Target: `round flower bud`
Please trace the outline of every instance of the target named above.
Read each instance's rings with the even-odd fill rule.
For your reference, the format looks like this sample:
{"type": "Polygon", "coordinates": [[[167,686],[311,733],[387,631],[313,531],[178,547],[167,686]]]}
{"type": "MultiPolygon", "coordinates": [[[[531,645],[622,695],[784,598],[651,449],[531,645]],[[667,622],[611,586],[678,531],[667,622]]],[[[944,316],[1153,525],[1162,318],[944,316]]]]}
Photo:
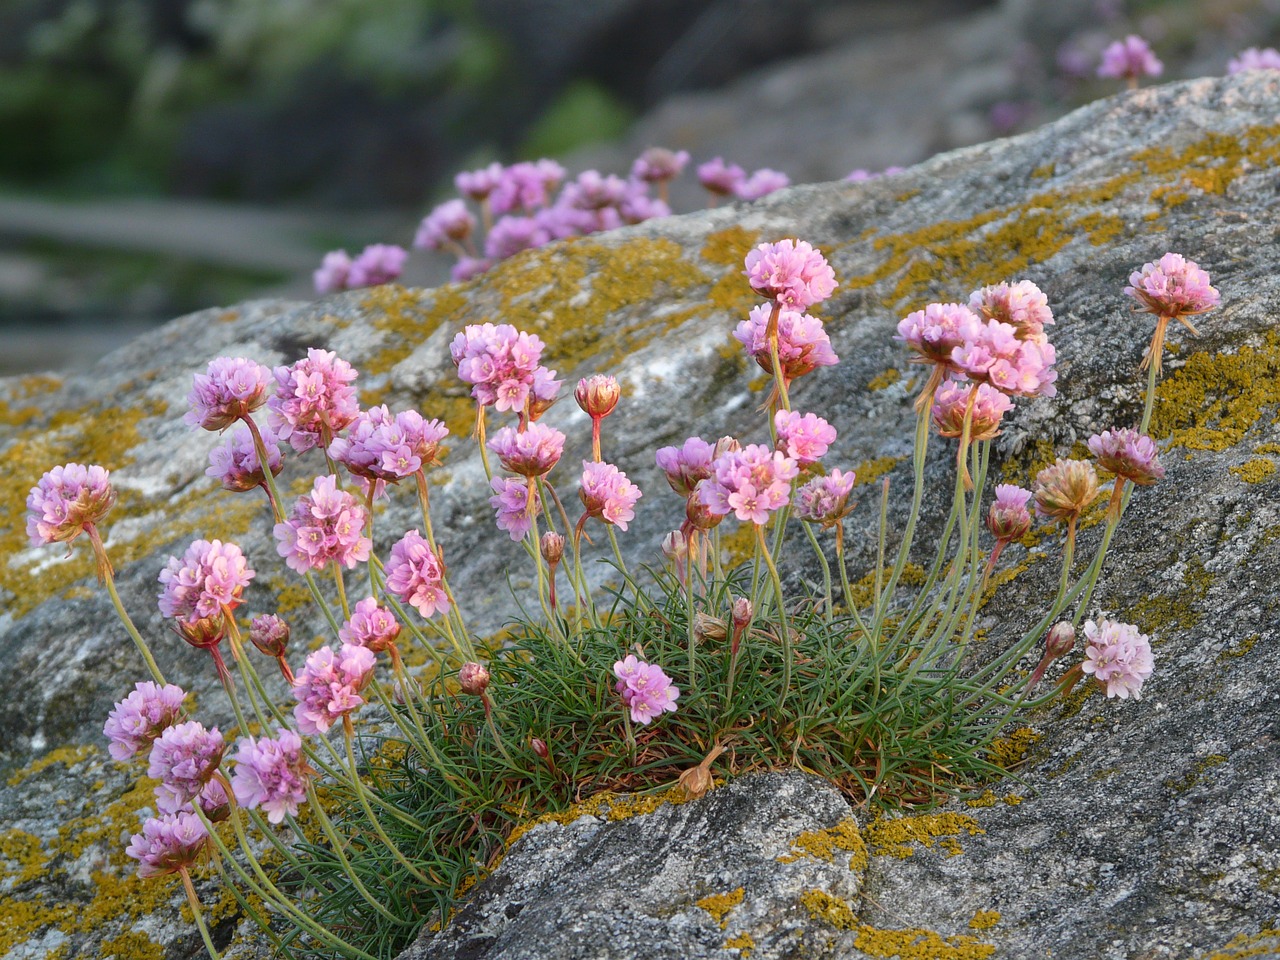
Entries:
{"type": "Polygon", "coordinates": [[[175,630],[182,639],[193,647],[204,649],[213,647],[220,643],[227,633],[223,616],[218,614],[211,617],[188,620],[180,618],[175,620],[175,630]]]}
{"type": "Polygon", "coordinates": [[[730,436],[726,436],[719,439],[714,446],[713,456],[713,460],[721,456],[726,453],[740,452],[742,448],[740,441],[730,436]]]}
{"type": "Polygon", "coordinates": [[[549,756],[549,750],[546,742],[539,738],[534,737],[530,739],[530,745],[534,753],[541,759],[546,760],[549,756]]]}
{"type": "Polygon", "coordinates": [[[996,499],[991,505],[987,517],[987,527],[998,541],[1008,542],[1019,539],[1027,534],[1031,527],[1032,519],[1026,504],[1032,496],[1031,492],[1014,485],[998,485],[996,489],[996,499]]]}
{"type": "Polygon", "coordinates": [[[735,629],[741,630],[749,624],[753,615],[753,606],[749,598],[743,597],[738,597],[733,600],[731,617],[735,629]]]}
{"type": "Polygon", "coordinates": [[[565,541],[563,536],[553,532],[548,532],[543,534],[540,540],[540,549],[544,560],[552,567],[559,563],[563,556],[565,541]]]}
{"type": "Polygon", "coordinates": [[[695,529],[705,532],[715,528],[723,519],[725,515],[714,513],[701,499],[697,491],[688,498],[686,506],[686,516],[688,521],[695,529]]]}
{"type": "Polygon", "coordinates": [[[695,613],[693,628],[695,638],[698,642],[717,641],[724,640],[728,634],[724,621],[699,611],[695,613]]]}
{"type": "Polygon", "coordinates": [[[1076,630],[1070,621],[1060,621],[1053,626],[1046,637],[1046,651],[1048,656],[1055,659],[1067,655],[1074,647],[1076,639],[1076,630]]]}
{"type": "Polygon", "coordinates": [[[249,639],[254,646],[265,655],[274,658],[283,657],[290,638],[290,628],[287,622],[275,615],[263,615],[253,619],[250,626],[249,639]]]}
{"type": "Polygon", "coordinates": [[[688,550],[687,540],[681,531],[675,530],[667,534],[662,540],[661,549],[665,557],[672,561],[681,561],[687,556],[688,550]]]}
{"type": "Polygon", "coordinates": [[[1043,517],[1054,519],[1065,519],[1079,516],[1098,496],[1098,479],[1095,469],[1090,462],[1058,458],[1054,464],[1037,473],[1034,493],[1037,513],[1043,517]]]}
{"type": "Polygon", "coordinates": [[[594,419],[601,419],[613,412],[620,398],[620,386],[617,380],[611,376],[597,374],[580,380],[575,390],[575,397],[581,409],[594,419]]]}
{"type": "Polygon", "coordinates": [[[489,672],[482,664],[475,662],[465,662],[459,670],[458,677],[459,685],[464,693],[479,696],[483,695],[489,683],[490,677],[489,672]]]}

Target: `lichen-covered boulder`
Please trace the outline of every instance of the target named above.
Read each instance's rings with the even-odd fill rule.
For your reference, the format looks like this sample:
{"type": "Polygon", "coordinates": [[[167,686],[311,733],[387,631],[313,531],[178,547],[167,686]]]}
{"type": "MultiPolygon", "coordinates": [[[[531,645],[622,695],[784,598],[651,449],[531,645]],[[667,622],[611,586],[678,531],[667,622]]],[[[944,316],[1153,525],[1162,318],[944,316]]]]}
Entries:
{"type": "MultiPolygon", "coordinates": [[[[1001,955],[1069,958],[1186,956],[1262,945],[1280,908],[1276,726],[1280,503],[1276,502],[1280,353],[1274,171],[1280,152],[1280,74],[1262,72],[1147,89],[1093,104],[1038,132],[941,156],[896,177],[795,188],[760,201],[662,221],[516,256],[469,285],[414,291],[389,286],[304,304],[263,302],[183,317],[76,377],[11,380],[0,383],[0,449],[7,467],[0,495],[0,765],[0,954],[183,957],[201,950],[171,882],[135,880],[121,850],[150,794],[138,768],[109,760],[99,732],[108,710],[144,672],[94,575],[87,549],[29,548],[22,533],[24,496],[46,468],[74,459],[110,467],[121,499],[104,528],[124,599],[169,677],[196,691],[202,720],[229,723],[208,658],[169,634],[154,604],[163,560],[200,536],[239,542],[257,571],[245,609],[291,616],[302,642],[325,631],[306,615],[306,590],[277,560],[262,499],[224,495],[203,473],[213,438],[180,422],[192,375],[218,354],[289,363],[313,345],[335,350],[360,369],[360,399],[444,418],[455,435],[431,502],[460,604],[476,631],[494,632],[516,608],[508,590],[529,590],[518,549],[493,525],[482,469],[466,443],[472,409],[448,359],[448,341],[464,324],[499,319],[539,334],[562,377],[613,372],[627,393],[605,429],[605,453],[646,490],[633,527],[621,540],[629,560],[648,563],[682,511],[653,465],[652,449],[694,433],[759,435],[763,377],[729,335],[755,301],[741,274],[742,257],[756,242],[800,235],[829,255],[841,285],[822,311],[841,363],[796,385],[794,401],[840,428],[829,464],[858,469],[863,504],[850,519],[852,573],[865,571],[873,551],[875,480],[891,477],[891,521],[903,518],[916,371],[891,335],[899,317],[930,300],[960,300],[982,283],[1027,277],[1047,291],[1056,317],[1060,397],[1020,404],[999,441],[998,475],[1014,483],[1100,429],[1138,421],[1141,392],[1136,368],[1153,326],[1120,294],[1130,271],[1172,249],[1200,262],[1222,292],[1222,308],[1197,320],[1201,337],[1174,331],[1153,426],[1169,476],[1134,496],[1095,596],[1095,605],[1155,636],[1156,672],[1139,702],[1118,703],[1084,690],[1015,734],[1004,760],[1026,762],[985,799],[894,828],[859,822],[878,836],[860,891],[829,889],[787,908],[824,914],[843,955],[938,955],[974,936],[1001,955]]],[[[980,612],[986,650],[996,651],[1040,615],[1053,593],[1061,540],[1049,529],[1002,561],[1020,572],[980,612]]],[[[933,445],[922,545],[936,529],[950,485],[947,449],[933,445]]],[[[589,423],[570,401],[546,415],[571,435],[568,465],[588,447],[589,423]]],[[[376,521],[380,551],[414,524],[412,503],[401,497],[376,521]]],[[[233,905],[205,881],[220,946],[237,936],[233,905]]],[[[295,496],[323,463],[313,454],[281,478],[295,496]]],[[[1083,530],[1080,555],[1089,556],[1100,532],[1083,530]]],[[[232,955],[261,949],[238,938],[232,955]]]]}

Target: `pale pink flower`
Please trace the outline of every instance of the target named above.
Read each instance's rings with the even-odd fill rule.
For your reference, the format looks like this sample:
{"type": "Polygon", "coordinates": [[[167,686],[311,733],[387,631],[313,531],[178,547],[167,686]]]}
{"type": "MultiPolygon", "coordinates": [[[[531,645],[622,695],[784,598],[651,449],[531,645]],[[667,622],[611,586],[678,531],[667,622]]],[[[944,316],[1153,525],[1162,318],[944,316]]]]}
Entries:
{"type": "Polygon", "coordinates": [[[138,877],[150,878],[172,874],[190,867],[197,862],[209,840],[207,830],[199,818],[190,811],[150,818],[144,821],[142,833],[133,835],[125,851],[128,856],[139,861],[138,877]]]}
{"type": "Polygon", "coordinates": [[[837,430],[824,419],[812,413],[802,414],[794,411],[778,410],[774,417],[778,449],[801,466],[815,463],[825,455],[829,447],[836,439],[837,430]]]}
{"type": "Polygon", "coordinates": [[[348,278],[352,262],[350,257],[345,250],[336,250],[325,254],[322,261],[322,265],[313,273],[313,281],[317,293],[322,294],[337,292],[347,289],[348,278]]]}
{"type": "MultiPolygon", "coordinates": [[[[266,484],[266,476],[261,464],[252,435],[247,425],[239,423],[223,443],[211,450],[209,458],[210,466],[205,470],[206,475],[219,481],[223,488],[232,492],[244,492],[266,484]]],[[[268,459],[268,465],[273,476],[278,476],[283,467],[278,439],[270,427],[263,425],[259,430],[268,459]]]]}
{"type": "Polygon", "coordinates": [[[580,498],[586,510],[586,515],[598,518],[625,531],[629,522],[634,518],[634,507],[641,495],[639,487],[632,483],[622,471],[612,464],[584,461],[580,492],[580,498]]]}
{"type": "Polygon", "coordinates": [[[715,196],[733,196],[745,181],[746,177],[745,171],[737,164],[726,164],[720,156],[699,165],[696,170],[699,181],[704,188],[715,196]]]}
{"type": "Polygon", "coordinates": [[[194,375],[192,389],[187,398],[189,409],[183,420],[188,426],[214,431],[223,430],[237,420],[243,419],[266,402],[271,373],[266,367],[245,357],[223,357],[215,359],[208,364],[206,373],[194,375]]]}
{"type": "Polygon", "coordinates": [[[109,471],[98,465],[85,466],[77,463],[69,463],[49,469],[31,490],[26,500],[27,516],[26,531],[31,543],[36,546],[61,542],[71,543],[89,524],[96,524],[104,518],[116,501],[116,495],[109,481],[109,471]]]}
{"type": "MultiPolygon", "coordinates": [[[[779,362],[784,379],[789,383],[819,367],[835,365],[839,360],[832,349],[821,320],[808,314],[783,309],[778,317],[778,344],[779,362]]],[[[751,309],[749,319],[739,322],[733,334],[762,369],[771,374],[773,369],[769,343],[766,334],[772,306],[766,303],[751,309]]]]}
{"type": "Polygon", "coordinates": [[[269,424],[282,441],[288,441],[296,452],[301,453],[330,440],[359,414],[359,408],[353,383],[358,373],[345,361],[340,359],[331,351],[309,348],[307,357],[296,362],[291,366],[278,366],[272,371],[278,388],[267,403],[269,424]]]}
{"type": "Polygon", "coordinates": [[[1163,478],[1166,473],[1158,458],[1156,445],[1150,437],[1130,428],[1120,428],[1092,436],[1088,441],[1088,448],[1097,460],[1100,467],[1139,485],[1150,485],[1163,478]]]}
{"type": "Polygon", "coordinates": [[[676,152],[660,147],[652,147],[645,150],[633,163],[631,174],[636,179],[650,183],[668,181],[680,175],[690,159],[689,152],[682,150],[676,152]]]}
{"type": "Polygon", "coordinates": [[[254,576],[254,571],[248,567],[247,560],[238,546],[218,540],[207,541],[200,539],[189,546],[182,559],[171,557],[157,579],[164,586],[159,596],[159,608],[163,616],[189,621],[221,617],[224,608],[233,609],[240,604],[243,592],[254,576]]]}
{"type": "Polygon", "coordinates": [[[448,434],[448,430],[440,420],[425,420],[417,411],[408,410],[392,415],[385,404],[361,412],[349,425],[346,437],[337,437],[329,444],[329,454],[336,461],[344,464],[353,475],[377,485],[375,495],[388,483],[396,483],[437,462],[440,444],[448,434]]]}
{"type": "Polygon", "coordinates": [[[437,613],[447,613],[450,605],[448,597],[443,587],[445,572],[443,563],[420,533],[410,530],[394,545],[385,567],[386,577],[386,590],[402,602],[413,605],[425,619],[437,613]]]}
{"type": "Polygon", "coordinates": [[[364,647],[343,644],[337,654],[327,645],[310,654],[293,684],[293,694],[298,703],[293,710],[300,731],[307,734],[325,734],[333,724],[365,703],[360,694],[372,675],[376,662],[375,653],[364,647]]]}
{"type": "Polygon", "coordinates": [[[1019,539],[1028,533],[1033,522],[1027,505],[1032,496],[1032,492],[1018,486],[1005,484],[995,487],[996,497],[990,507],[986,521],[989,530],[997,540],[1007,542],[1019,539]]]}
{"type": "Polygon", "coordinates": [[[1109,697],[1140,699],[1141,685],[1153,674],[1154,662],[1149,636],[1140,633],[1136,626],[1102,618],[1097,624],[1091,620],[1085,622],[1084,629],[1087,640],[1085,659],[1081,665],[1083,672],[1094,676],[1109,697]]]}
{"type": "Polygon", "coordinates": [[[291,730],[281,729],[275,738],[245,737],[239,741],[236,755],[233,759],[235,767],[231,786],[238,803],[247,808],[260,808],[266,811],[268,822],[280,824],[286,815],[295,816],[307,795],[307,787],[315,772],[308,764],[302,749],[302,739],[291,730]]]}
{"type": "Polygon", "coordinates": [[[800,520],[828,528],[833,527],[849,513],[848,498],[855,484],[856,476],[854,471],[843,472],[835,468],[827,475],[813,478],[798,489],[796,495],[796,515],[800,520]]]}
{"type": "Polygon", "coordinates": [[[339,630],[339,638],[343,643],[367,648],[376,653],[386,651],[393,646],[400,632],[401,628],[391,611],[379,605],[376,598],[368,597],[355,604],[350,617],[339,630]]]}
{"type": "Polygon", "coordinates": [[[1260,49],[1256,47],[1251,47],[1242,51],[1228,63],[1227,71],[1228,75],[1232,75],[1249,70],[1280,70],[1280,51],[1270,47],[1260,49]]]}
{"type": "Polygon", "coordinates": [[[1024,280],[1011,284],[1004,282],[979,289],[970,295],[969,308],[986,320],[995,320],[1014,326],[1016,338],[1043,343],[1046,339],[1044,327],[1055,323],[1045,294],[1033,282],[1024,280]]]}
{"type": "Polygon", "coordinates": [[[794,460],[765,446],[753,444],[721,455],[713,463],[713,475],[699,486],[698,495],[701,503],[713,514],[724,515],[733,512],[740,521],[764,524],[771,513],[786,505],[790,497],[790,481],[798,475],[799,469],[794,460]]]}
{"type": "Polygon", "coordinates": [[[940,436],[950,438],[962,437],[964,418],[971,394],[976,390],[971,416],[970,439],[976,441],[990,440],[998,435],[1003,415],[1013,408],[1013,403],[1005,394],[985,383],[973,385],[948,381],[941,384],[935,393],[931,413],[932,421],[940,436]]]}
{"type": "Polygon", "coordinates": [[[458,248],[458,245],[467,241],[476,225],[476,218],[470,212],[463,201],[455,198],[437,206],[420,223],[412,246],[422,249],[442,250],[449,248],[458,248]]]}
{"type": "Polygon", "coordinates": [[[625,659],[615,663],[613,670],[617,680],[615,688],[629,709],[632,721],[645,726],[665,712],[677,711],[676,701],[680,695],[680,691],[660,667],[640,661],[633,655],[628,655],[625,659]]]}
{"type": "Polygon", "coordinates": [[[903,342],[919,356],[912,358],[912,362],[937,364],[947,373],[956,371],[952,359],[953,351],[975,337],[982,322],[974,312],[964,305],[953,303],[933,303],[920,310],[912,312],[899,322],[894,339],[903,342]]]}
{"type": "MultiPolygon", "coordinates": [[[[523,409],[535,382],[535,373],[539,368],[543,343],[537,336],[525,333],[508,324],[483,324],[466,326],[451,342],[450,353],[461,380],[474,386],[470,394],[482,405],[493,405],[497,410],[519,412],[523,409]]],[[[550,381],[558,387],[559,381],[550,381]]]]}
{"type": "Polygon", "coordinates": [[[746,255],[744,273],[753,289],[785,310],[801,312],[813,305],[828,298],[837,286],[833,270],[820,252],[805,241],[785,239],[774,243],[762,243],[746,255]]]}
{"type": "Polygon", "coordinates": [[[541,499],[534,496],[531,506],[527,481],[522,479],[495,477],[491,481],[491,488],[496,492],[489,499],[490,506],[495,509],[497,526],[501,529],[507,531],[513,541],[522,540],[528,533],[532,526],[534,519],[541,511],[541,499]]]}
{"type": "Polygon", "coordinates": [[[115,704],[104,726],[103,733],[110,740],[109,753],[117,761],[127,760],[158,737],[181,716],[185,692],[173,683],[162,686],[150,681],[137,683],[133,692],[115,704]]]}
{"type": "Polygon", "coordinates": [[[1131,34],[1121,41],[1115,41],[1104,50],[1097,74],[1100,78],[1126,79],[1135,80],[1144,76],[1159,76],[1163,71],[1163,64],[1154,54],[1148,44],[1142,37],[1131,34]]]}
{"type": "Polygon", "coordinates": [[[519,210],[530,212],[546,205],[565,176],[565,169],[553,160],[542,159],[534,162],[519,162],[503,169],[488,196],[490,205],[494,214],[500,215],[519,210]]]}
{"type": "Polygon", "coordinates": [[[484,251],[487,258],[494,261],[506,259],[525,250],[537,248],[550,242],[552,237],[536,218],[509,215],[500,218],[493,226],[486,237],[484,251]]]}
{"type": "Polygon", "coordinates": [[[287,648],[291,632],[288,623],[277,615],[264,615],[253,618],[250,625],[249,640],[264,655],[275,658],[283,657],[287,648]]]}
{"type": "Polygon", "coordinates": [[[479,258],[464,256],[457,261],[450,270],[450,278],[455,282],[467,282],[484,273],[492,267],[494,261],[484,258],[479,258]]]}
{"type": "Polygon", "coordinates": [[[456,189],[461,193],[478,202],[487,199],[491,193],[502,179],[504,167],[495,161],[484,168],[473,171],[464,171],[455,175],[454,182],[456,189]]]}
{"type": "Polygon", "coordinates": [[[351,263],[347,277],[347,287],[352,288],[374,286],[391,282],[399,277],[408,256],[407,251],[397,245],[373,244],[366,247],[351,263]]]}
{"type": "Polygon", "coordinates": [[[1006,395],[1031,397],[1038,396],[1052,397],[1056,395],[1055,349],[1052,344],[1019,339],[1014,326],[995,320],[988,321],[969,331],[969,337],[964,344],[953,349],[950,361],[958,373],[976,382],[987,383],[1006,395]]]}
{"type": "Polygon", "coordinates": [[[486,445],[498,456],[504,468],[522,476],[531,478],[545,475],[557,464],[562,454],[566,437],[561,431],[540,423],[532,423],[522,432],[512,425],[498,430],[486,445]]]}
{"type": "Polygon", "coordinates": [[[790,178],[784,173],[768,168],[762,168],[753,172],[746,180],[739,184],[735,192],[737,197],[744,200],[756,200],[790,185],[790,178]]]}
{"type": "Polygon", "coordinates": [[[698,483],[711,475],[712,471],[711,467],[714,456],[714,447],[699,437],[689,437],[681,447],[669,446],[660,448],[655,452],[657,466],[662,469],[673,491],[686,497],[692,494],[698,483]]]}
{"type": "Polygon", "coordinates": [[[324,568],[330,561],[335,561],[350,569],[369,558],[371,542],[364,534],[367,517],[366,510],[353,495],[339,489],[336,476],[329,475],[316,478],[310,494],[300,497],[287,520],[274,526],[277,550],[290,568],[300,573],[324,568]]]}
{"type": "Polygon", "coordinates": [[[1179,319],[1207,312],[1218,305],[1220,298],[1218,290],[1210,285],[1208,273],[1196,264],[1175,253],[1166,253],[1159,261],[1148,263],[1130,275],[1130,285],[1124,288],[1124,293],[1139,302],[1141,311],[1172,319],[1179,319]]]}
{"type": "Polygon", "coordinates": [[[149,760],[148,776],[162,782],[156,789],[157,807],[167,813],[176,813],[181,806],[199,796],[203,788],[214,776],[222,759],[224,744],[222,735],[216,727],[208,730],[197,721],[187,721],[167,727],[153,743],[149,760]]]}

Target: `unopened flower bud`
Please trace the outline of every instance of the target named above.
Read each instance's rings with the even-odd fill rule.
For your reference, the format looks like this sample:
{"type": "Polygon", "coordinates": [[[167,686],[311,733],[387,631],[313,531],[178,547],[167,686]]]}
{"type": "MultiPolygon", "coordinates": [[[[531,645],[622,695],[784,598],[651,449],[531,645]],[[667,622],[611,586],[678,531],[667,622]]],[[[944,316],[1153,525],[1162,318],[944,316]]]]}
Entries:
{"type": "Polygon", "coordinates": [[[549,756],[549,750],[546,742],[539,738],[534,737],[530,739],[530,745],[534,753],[540,758],[546,760],[549,756]]]}
{"type": "Polygon", "coordinates": [[[686,507],[686,518],[693,528],[705,532],[715,528],[723,520],[724,515],[714,513],[707,505],[702,502],[696,490],[687,500],[686,507]]]}
{"type": "Polygon", "coordinates": [[[714,779],[709,769],[700,764],[682,771],[678,779],[678,783],[690,800],[699,798],[708,792],[714,784],[714,779]]]}
{"type": "Polygon", "coordinates": [[[1031,527],[1032,519],[1026,504],[1032,496],[1031,492],[1014,485],[998,485],[996,489],[996,498],[989,510],[986,522],[989,530],[998,541],[1008,542],[1019,539],[1027,534],[1031,527]]]}
{"type": "Polygon", "coordinates": [[[601,419],[613,412],[620,398],[620,386],[615,377],[597,374],[580,380],[575,390],[575,398],[582,410],[594,419],[601,419]]]}
{"type": "MultiPolygon", "coordinates": [[[[393,682],[392,693],[392,698],[395,703],[402,706],[406,704],[407,699],[406,694],[406,687],[402,686],[401,681],[398,679],[393,682]]],[[[422,689],[420,683],[415,679],[411,677],[406,677],[408,693],[415,698],[422,699],[422,689]]]]}
{"type": "Polygon", "coordinates": [[[727,436],[719,439],[714,448],[713,459],[718,458],[726,453],[735,452],[740,452],[742,448],[741,443],[734,437],[727,436]]]}
{"type": "Polygon", "coordinates": [[[753,615],[753,605],[747,597],[738,597],[733,600],[731,616],[735,630],[743,630],[750,622],[753,615]]]}
{"type": "Polygon", "coordinates": [[[558,564],[563,556],[565,541],[563,536],[553,532],[548,532],[543,534],[540,540],[540,549],[543,559],[552,567],[558,564]]]}
{"type": "Polygon", "coordinates": [[[459,670],[458,677],[459,684],[463,692],[472,695],[483,695],[489,683],[490,677],[488,670],[481,664],[477,662],[465,662],[459,670]]]}
{"type": "Polygon", "coordinates": [[[1074,626],[1068,621],[1060,621],[1051,628],[1046,638],[1046,652],[1048,657],[1055,659],[1066,655],[1071,652],[1075,645],[1076,633],[1074,626]]]}
{"type": "Polygon", "coordinates": [[[1090,462],[1058,458],[1054,464],[1043,469],[1037,474],[1034,493],[1037,513],[1043,517],[1061,520],[1079,516],[1098,496],[1098,478],[1093,466],[1090,462]]]}
{"type": "Polygon", "coordinates": [[[676,530],[667,534],[662,540],[661,547],[663,553],[667,559],[676,562],[682,561],[686,558],[688,551],[687,541],[682,531],[676,530]]]}
{"type": "Polygon", "coordinates": [[[284,656],[290,636],[290,628],[287,622],[275,615],[263,615],[253,619],[250,626],[249,639],[258,650],[268,657],[277,658],[284,656]]]}
{"type": "Polygon", "coordinates": [[[183,640],[192,646],[198,648],[210,648],[219,644],[226,635],[226,628],[223,616],[219,614],[212,617],[188,620],[179,617],[175,621],[175,630],[183,640]]]}
{"type": "Polygon", "coordinates": [[[699,611],[695,613],[693,627],[694,637],[699,642],[714,641],[723,641],[727,635],[727,628],[724,621],[699,611]]]}

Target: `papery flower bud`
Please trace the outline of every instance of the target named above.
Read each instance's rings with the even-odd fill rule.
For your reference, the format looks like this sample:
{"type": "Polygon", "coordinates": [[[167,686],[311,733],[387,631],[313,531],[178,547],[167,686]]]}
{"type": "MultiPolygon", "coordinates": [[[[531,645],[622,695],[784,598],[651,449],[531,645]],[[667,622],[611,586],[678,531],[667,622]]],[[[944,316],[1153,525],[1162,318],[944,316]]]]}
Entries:
{"type": "Polygon", "coordinates": [[[710,531],[721,523],[725,515],[713,512],[709,506],[702,502],[699,492],[696,488],[686,501],[686,518],[688,522],[694,529],[704,532],[710,531]]]}
{"type": "Polygon", "coordinates": [[[710,641],[722,641],[729,635],[726,623],[720,619],[699,611],[694,616],[693,630],[695,639],[700,643],[710,641]]]}
{"type": "Polygon", "coordinates": [[[187,643],[193,647],[203,649],[215,647],[228,635],[224,616],[220,613],[209,617],[192,620],[178,619],[174,621],[175,632],[187,643]]]}
{"type": "Polygon", "coordinates": [[[668,533],[662,540],[661,549],[666,558],[674,562],[682,562],[688,555],[688,544],[683,532],[676,530],[668,533]]]}
{"type": "Polygon", "coordinates": [[[274,658],[282,657],[286,650],[290,636],[290,628],[287,622],[275,615],[263,615],[253,619],[250,625],[249,636],[250,642],[264,655],[274,658]]]}
{"type": "Polygon", "coordinates": [[[487,669],[481,664],[477,662],[464,662],[459,670],[458,677],[459,685],[463,692],[470,695],[481,696],[485,693],[490,680],[490,675],[487,669]]]}
{"type": "MultiPolygon", "coordinates": [[[[392,698],[395,703],[402,706],[407,702],[405,686],[402,686],[401,681],[398,679],[393,681],[392,692],[392,698]]],[[[422,689],[420,683],[414,678],[406,676],[408,692],[410,696],[421,699],[422,695],[422,689]]]]}
{"type": "Polygon", "coordinates": [[[549,750],[546,742],[539,738],[534,737],[530,739],[530,747],[538,757],[544,760],[548,759],[549,755],[549,750]]]}
{"type": "Polygon", "coordinates": [[[996,489],[996,498],[989,510],[986,521],[988,529],[997,540],[1007,542],[1020,539],[1030,531],[1032,520],[1027,504],[1032,496],[1031,492],[1015,485],[998,485],[996,489]]]}
{"type": "Polygon", "coordinates": [[[580,380],[575,390],[575,399],[582,410],[594,419],[601,419],[613,412],[620,398],[620,386],[617,380],[611,376],[597,374],[580,380]]]}
{"type": "Polygon", "coordinates": [[[719,439],[714,446],[712,460],[717,459],[726,453],[735,452],[740,452],[742,449],[742,443],[735,438],[730,436],[726,436],[719,439]]]}
{"type": "Polygon", "coordinates": [[[753,616],[753,605],[750,599],[743,597],[738,597],[733,600],[731,611],[732,622],[736,631],[743,629],[750,623],[753,616]]]}
{"type": "Polygon", "coordinates": [[[1037,512],[1040,516],[1052,519],[1065,519],[1078,516],[1098,497],[1098,478],[1094,468],[1090,462],[1058,458],[1054,464],[1037,473],[1034,494],[1037,512]]]}
{"type": "Polygon", "coordinates": [[[1046,637],[1045,643],[1047,656],[1054,659],[1067,655],[1073,650],[1076,640],[1076,632],[1072,622],[1063,620],[1057,623],[1052,627],[1046,637]]]}
{"type": "Polygon", "coordinates": [[[562,535],[549,531],[540,537],[540,550],[543,558],[552,568],[562,560],[565,544],[565,539],[562,535]]]}

